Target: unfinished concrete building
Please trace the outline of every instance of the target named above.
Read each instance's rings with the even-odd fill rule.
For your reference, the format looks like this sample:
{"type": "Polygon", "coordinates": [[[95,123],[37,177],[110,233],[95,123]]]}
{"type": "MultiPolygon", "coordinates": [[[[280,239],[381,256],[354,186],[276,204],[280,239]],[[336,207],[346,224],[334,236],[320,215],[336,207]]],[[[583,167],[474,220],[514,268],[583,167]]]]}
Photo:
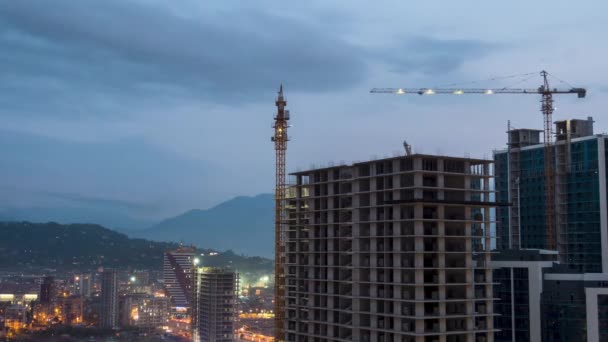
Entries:
{"type": "Polygon", "coordinates": [[[294,184],[288,190],[286,206],[286,341],[293,341],[494,341],[492,275],[490,265],[490,210],[494,204],[490,199],[491,161],[476,159],[416,154],[292,173],[294,184]]]}

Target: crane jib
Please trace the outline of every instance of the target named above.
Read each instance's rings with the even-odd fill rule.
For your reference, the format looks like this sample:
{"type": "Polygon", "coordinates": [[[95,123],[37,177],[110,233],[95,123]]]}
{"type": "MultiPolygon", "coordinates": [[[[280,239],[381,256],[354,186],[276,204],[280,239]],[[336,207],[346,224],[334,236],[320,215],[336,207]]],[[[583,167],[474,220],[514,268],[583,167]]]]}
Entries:
{"type": "Polygon", "coordinates": [[[545,230],[546,242],[544,248],[551,250],[560,250],[564,244],[559,241],[562,237],[557,231],[555,221],[556,217],[554,208],[555,198],[555,173],[553,159],[554,152],[553,145],[553,124],[552,115],[554,110],[553,99],[553,94],[576,94],[578,98],[582,98],[586,97],[586,89],[573,87],[564,89],[551,88],[547,77],[550,74],[544,70],[539,73],[543,79],[543,84],[539,87],[534,89],[512,88],[489,88],[483,89],[477,88],[473,89],[455,88],[373,88],[370,93],[389,93],[397,95],[414,94],[423,95],[446,94],[460,95],[469,94],[481,94],[485,95],[502,94],[534,94],[541,95],[541,111],[543,115],[544,137],[544,167],[545,189],[545,230]]]}
{"type": "Polygon", "coordinates": [[[533,89],[512,89],[508,88],[488,89],[481,89],[477,88],[473,89],[449,88],[374,88],[369,92],[374,93],[382,93],[402,95],[410,94],[421,95],[450,94],[458,95],[469,94],[484,94],[488,95],[497,94],[577,94],[577,98],[586,98],[586,88],[556,89],[551,89],[546,92],[543,88],[533,89]]]}

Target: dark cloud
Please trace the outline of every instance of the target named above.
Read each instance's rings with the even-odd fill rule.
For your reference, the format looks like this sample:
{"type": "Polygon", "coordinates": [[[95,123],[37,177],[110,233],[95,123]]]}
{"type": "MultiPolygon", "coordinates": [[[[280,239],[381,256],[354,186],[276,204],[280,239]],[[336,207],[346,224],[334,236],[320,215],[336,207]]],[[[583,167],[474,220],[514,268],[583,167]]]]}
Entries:
{"type": "Polygon", "coordinates": [[[162,209],[157,205],[125,200],[104,198],[85,196],[78,194],[54,192],[40,192],[40,194],[72,204],[84,205],[112,209],[123,209],[133,211],[153,212],[162,209]]]}
{"type": "Polygon", "coordinates": [[[149,227],[156,223],[163,215],[159,215],[159,208],[155,206],[145,205],[134,202],[110,199],[88,197],[75,194],[55,193],[25,189],[19,186],[0,186],[0,220],[23,220],[35,222],[46,222],[50,221],[64,223],[97,223],[112,228],[136,229],[149,227]]]}
{"type": "Polygon", "coordinates": [[[466,61],[479,59],[500,48],[497,44],[485,42],[480,40],[450,40],[438,39],[427,37],[416,37],[418,38],[405,39],[401,45],[397,47],[391,47],[389,51],[384,51],[379,58],[389,65],[392,71],[402,73],[418,72],[432,75],[439,74],[443,74],[454,71],[461,67],[466,61]]]}
{"type": "MultiPolygon", "coordinates": [[[[338,31],[333,32],[323,16],[305,20],[264,10],[259,5],[236,10],[210,10],[186,16],[151,3],[132,0],[77,1],[67,0],[0,1],[0,114],[30,114],[79,117],[104,116],[127,113],[126,108],[140,109],[143,105],[154,106],[165,101],[196,98],[204,102],[228,104],[256,101],[274,91],[280,82],[288,83],[289,89],[316,92],[343,89],[357,84],[366,78],[368,63],[380,60],[386,62],[394,72],[443,73],[457,69],[465,60],[482,56],[495,48],[491,44],[472,40],[440,40],[422,37],[404,40],[403,44],[371,52],[347,42],[338,31]]],[[[333,13],[332,20],[344,22],[348,19],[333,13]]]]}
{"type": "Polygon", "coordinates": [[[39,190],[28,188],[27,184],[11,184],[9,185],[0,185],[0,210],[7,207],[18,207],[26,204],[30,206],[43,207],[45,206],[56,207],[60,206],[65,207],[94,208],[100,210],[111,210],[126,213],[148,215],[154,214],[163,209],[156,203],[148,203],[112,198],[106,198],[82,195],[77,193],[68,193],[39,190]]]}
{"type": "MultiPolygon", "coordinates": [[[[190,209],[190,205],[197,207],[206,207],[226,195],[214,191],[213,185],[224,171],[222,167],[206,161],[185,159],[170,152],[136,139],[128,139],[112,142],[88,143],[77,143],[0,130],[0,168],[3,176],[0,182],[0,186],[11,186],[17,189],[34,191],[37,198],[45,197],[44,203],[53,202],[66,204],[77,203],[83,206],[89,206],[119,209],[127,209],[152,215],[161,208],[172,210],[190,209]]],[[[0,190],[0,204],[11,203],[14,199],[11,194],[0,190]]]]}
{"type": "Polygon", "coordinates": [[[2,104],[15,99],[21,100],[20,110],[35,110],[41,99],[52,103],[56,98],[57,106],[74,111],[87,111],[83,99],[101,103],[109,97],[159,94],[195,96],[210,102],[249,101],[258,95],[275,89],[280,82],[286,82],[294,89],[317,91],[347,87],[360,81],[365,76],[366,66],[356,48],[311,22],[292,19],[260,10],[225,11],[220,14],[203,13],[195,18],[182,16],[162,8],[129,0],[80,1],[57,0],[53,1],[0,1],[0,70],[3,95],[2,104]]]}

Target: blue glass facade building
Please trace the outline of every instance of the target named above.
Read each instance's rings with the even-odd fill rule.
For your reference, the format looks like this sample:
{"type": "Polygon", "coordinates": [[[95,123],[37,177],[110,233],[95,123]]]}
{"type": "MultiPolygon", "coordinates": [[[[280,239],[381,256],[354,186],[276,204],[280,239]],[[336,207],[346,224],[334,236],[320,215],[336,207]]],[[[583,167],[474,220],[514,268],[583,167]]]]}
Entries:
{"type": "Polygon", "coordinates": [[[495,328],[502,330],[494,336],[496,341],[600,341],[608,338],[608,220],[607,216],[608,178],[608,135],[593,135],[593,120],[567,120],[556,123],[556,141],[552,144],[555,198],[553,203],[556,249],[549,251],[546,223],[545,145],[540,142],[540,131],[524,129],[509,131],[508,149],[494,152],[496,201],[511,204],[496,209],[497,256],[493,257],[495,286],[495,294],[501,299],[495,302],[495,328]],[[554,257],[542,261],[530,254],[531,249],[543,255],[554,257]]]}
{"type": "MultiPolygon", "coordinates": [[[[606,212],[606,154],[608,141],[606,136],[598,135],[572,139],[569,143],[563,140],[555,143],[554,149],[556,177],[555,188],[556,195],[554,207],[559,257],[560,263],[566,266],[569,272],[580,273],[596,273],[608,270],[602,260],[602,246],[608,246],[606,242],[606,222],[602,220],[602,210],[606,212]]],[[[494,152],[497,202],[510,202],[512,206],[497,208],[497,250],[516,249],[548,249],[545,210],[546,206],[544,164],[544,145],[538,144],[515,149],[494,152]]]]}

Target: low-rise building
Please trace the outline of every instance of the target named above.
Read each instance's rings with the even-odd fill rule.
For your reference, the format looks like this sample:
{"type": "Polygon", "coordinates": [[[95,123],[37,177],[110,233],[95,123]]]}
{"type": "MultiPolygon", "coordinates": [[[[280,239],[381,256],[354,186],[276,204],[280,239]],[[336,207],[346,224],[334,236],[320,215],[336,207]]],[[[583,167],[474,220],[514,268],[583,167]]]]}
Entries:
{"type": "Polygon", "coordinates": [[[167,297],[157,297],[144,293],[127,295],[124,300],[122,318],[122,325],[147,329],[154,329],[168,326],[170,311],[170,299],[167,297]]]}

